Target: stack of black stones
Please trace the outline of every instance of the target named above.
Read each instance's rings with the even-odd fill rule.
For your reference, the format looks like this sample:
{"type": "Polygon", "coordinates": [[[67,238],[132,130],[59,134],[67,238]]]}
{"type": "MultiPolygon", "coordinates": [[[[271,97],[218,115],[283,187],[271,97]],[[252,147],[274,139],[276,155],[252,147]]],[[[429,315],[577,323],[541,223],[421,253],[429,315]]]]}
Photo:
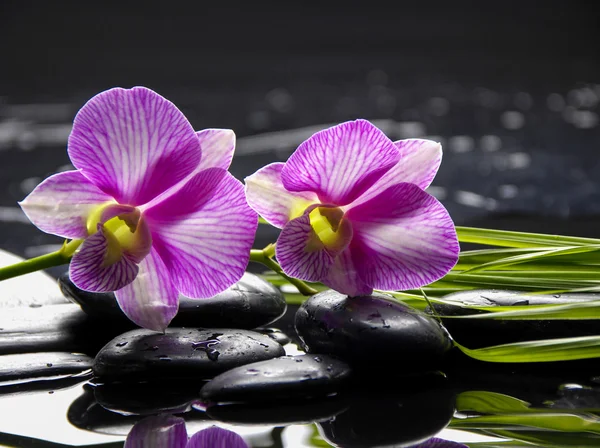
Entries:
{"type": "MultiPolygon", "coordinates": [[[[188,420],[210,420],[238,424],[268,424],[276,426],[316,422],[324,438],[337,447],[388,446],[412,446],[433,436],[447,425],[453,416],[456,392],[472,386],[448,378],[474,377],[449,372],[478,370],[481,379],[485,368],[459,354],[446,329],[433,314],[416,310],[386,295],[377,293],[361,297],[349,297],[330,290],[317,294],[298,307],[288,307],[279,289],[249,272],[238,283],[213,298],[199,301],[181,297],[179,312],[164,334],[137,328],[122,314],[113,294],[93,294],[77,289],[65,273],[59,280],[60,289],[69,300],[58,298],[48,303],[6,310],[1,320],[0,350],[3,360],[0,370],[1,381],[16,381],[10,390],[3,386],[2,394],[26,387],[58,389],[88,380],[83,393],[70,407],[68,418],[77,427],[120,435],[144,416],[167,412],[179,415],[188,420]],[[20,379],[43,379],[54,376],[61,382],[29,381],[20,384],[20,379]]],[[[443,318],[465,312],[462,307],[445,305],[436,308],[455,338],[469,348],[519,340],[598,333],[594,322],[578,321],[575,326],[561,321],[531,322],[489,321],[443,318]]],[[[524,304],[523,299],[542,303],[597,299],[593,294],[573,297],[536,296],[535,300],[516,293],[496,291],[475,291],[450,295],[445,298],[461,303],[496,305],[524,304]]],[[[489,374],[499,373],[495,365],[489,374]]]]}

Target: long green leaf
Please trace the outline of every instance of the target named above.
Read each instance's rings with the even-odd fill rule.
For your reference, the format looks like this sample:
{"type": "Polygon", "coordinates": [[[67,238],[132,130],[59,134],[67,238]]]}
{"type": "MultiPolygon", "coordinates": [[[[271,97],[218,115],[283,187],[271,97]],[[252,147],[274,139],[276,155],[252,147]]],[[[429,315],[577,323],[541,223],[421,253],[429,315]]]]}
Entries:
{"type": "Polygon", "coordinates": [[[587,302],[577,302],[569,304],[553,305],[518,306],[500,307],[471,307],[474,309],[491,312],[485,313],[460,316],[448,316],[444,318],[450,319],[503,320],[581,320],[600,319],[600,301],[591,301],[587,302]]]}
{"type": "Polygon", "coordinates": [[[563,361],[594,358],[600,357],[600,336],[586,336],[579,337],[552,339],[520,342],[476,349],[469,349],[455,342],[455,344],[462,352],[468,356],[478,360],[487,362],[510,363],[523,363],[544,362],[563,361]]]}
{"type": "Polygon", "coordinates": [[[458,237],[459,241],[464,242],[505,247],[520,247],[529,248],[538,246],[591,245],[600,245],[600,240],[596,239],[534,233],[498,230],[466,227],[456,227],[458,237]]]}

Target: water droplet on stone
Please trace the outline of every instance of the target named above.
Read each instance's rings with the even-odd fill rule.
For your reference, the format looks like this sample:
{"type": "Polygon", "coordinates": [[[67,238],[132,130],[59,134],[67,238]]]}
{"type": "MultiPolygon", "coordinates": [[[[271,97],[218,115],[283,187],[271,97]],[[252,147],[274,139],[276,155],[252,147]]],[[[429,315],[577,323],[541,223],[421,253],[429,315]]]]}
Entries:
{"type": "Polygon", "coordinates": [[[126,341],[122,342],[120,342],[115,345],[118,347],[123,347],[129,343],[126,341]]]}
{"type": "Polygon", "coordinates": [[[159,358],[162,361],[171,361],[171,358],[168,356],[164,355],[160,355],[159,358]]]}
{"type": "Polygon", "coordinates": [[[54,365],[51,363],[47,363],[47,365],[46,363],[47,367],[51,367],[54,365]]]}
{"type": "Polygon", "coordinates": [[[320,362],[318,363],[322,362],[322,358],[321,358],[317,356],[316,355],[313,359],[317,362],[320,362]]]}

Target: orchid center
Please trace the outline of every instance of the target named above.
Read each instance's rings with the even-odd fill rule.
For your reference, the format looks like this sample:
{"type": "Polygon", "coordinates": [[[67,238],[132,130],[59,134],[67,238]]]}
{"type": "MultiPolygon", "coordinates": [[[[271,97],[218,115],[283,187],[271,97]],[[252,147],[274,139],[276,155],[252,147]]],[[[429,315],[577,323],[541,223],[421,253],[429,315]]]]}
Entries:
{"type": "Polygon", "coordinates": [[[328,249],[335,250],[342,250],[348,243],[351,238],[352,232],[350,224],[344,217],[344,211],[337,207],[318,207],[309,212],[310,223],[311,227],[321,244],[328,249]]]}
{"type": "MultiPolygon", "coordinates": [[[[139,209],[131,207],[130,211],[125,212],[111,218],[104,222],[101,229],[107,241],[107,247],[104,261],[104,265],[108,266],[119,261],[125,252],[137,262],[141,261],[150,252],[151,244],[151,236],[147,225],[143,218],[139,209]]],[[[110,204],[99,207],[93,212],[88,219],[87,224],[88,233],[91,234],[95,233],[108,207],[114,206],[114,204],[110,204]]]]}

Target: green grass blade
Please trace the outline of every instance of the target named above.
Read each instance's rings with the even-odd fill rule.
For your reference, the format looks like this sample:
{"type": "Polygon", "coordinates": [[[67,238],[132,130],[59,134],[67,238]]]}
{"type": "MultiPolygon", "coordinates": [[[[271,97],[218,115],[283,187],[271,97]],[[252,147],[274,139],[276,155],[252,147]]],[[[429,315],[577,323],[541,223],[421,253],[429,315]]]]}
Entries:
{"type": "Polygon", "coordinates": [[[469,308],[485,311],[489,313],[458,316],[450,316],[444,317],[450,319],[457,319],[498,320],[581,320],[600,319],[600,301],[591,301],[587,302],[577,302],[568,304],[552,305],[532,305],[497,307],[471,307],[469,308]]]}
{"type": "Polygon", "coordinates": [[[545,246],[561,246],[570,245],[574,246],[587,245],[600,245],[600,240],[591,238],[572,237],[568,236],[521,232],[478,228],[464,227],[456,226],[459,242],[472,243],[505,247],[526,248],[545,246]]]}
{"type": "Polygon", "coordinates": [[[600,357],[600,336],[586,336],[582,337],[564,338],[521,342],[501,345],[471,350],[455,342],[455,345],[465,354],[470,357],[478,360],[487,362],[510,363],[522,363],[545,362],[563,361],[594,358],[600,357]]]}

